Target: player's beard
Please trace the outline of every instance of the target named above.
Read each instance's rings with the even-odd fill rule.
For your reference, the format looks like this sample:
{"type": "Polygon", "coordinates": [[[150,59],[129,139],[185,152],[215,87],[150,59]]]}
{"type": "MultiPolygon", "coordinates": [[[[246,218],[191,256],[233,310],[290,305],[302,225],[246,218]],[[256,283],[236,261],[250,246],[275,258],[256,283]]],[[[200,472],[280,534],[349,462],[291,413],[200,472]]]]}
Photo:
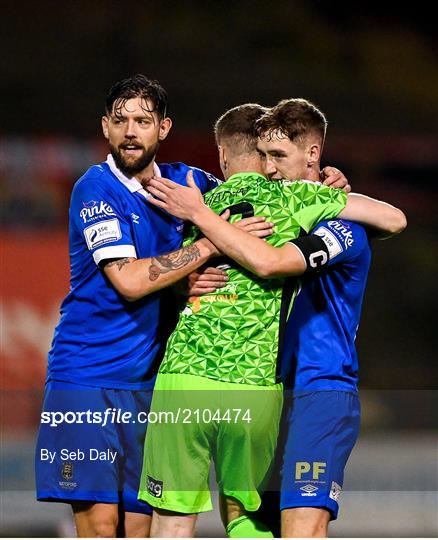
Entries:
{"type": "Polygon", "coordinates": [[[139,144],[132,142],[128,143],[124,143],[118,147],[110,144],[110,151],[119,170],[127,176],[134,176],[144,170],[153,160],[159,148],[159,142],[157,141],[156,143],[148,148],[146,148],[139,144]],[[127,146],[135,146],[142,149],[142,153],[139,157],[135,158],[123,155],[123,148],[127,146]]]}

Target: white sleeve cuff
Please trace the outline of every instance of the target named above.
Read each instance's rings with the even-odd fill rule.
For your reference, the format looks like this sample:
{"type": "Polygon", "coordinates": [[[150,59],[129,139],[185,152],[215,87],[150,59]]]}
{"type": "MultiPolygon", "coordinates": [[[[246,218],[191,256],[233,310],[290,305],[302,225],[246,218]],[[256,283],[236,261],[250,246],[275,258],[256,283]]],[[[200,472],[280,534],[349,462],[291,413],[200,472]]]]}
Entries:
{"type": "Polygon", "coordinates": [[[137,258],[135,247],[132,245],[118,245],[116,246],[112,246],[100,248],[93,253],[93,258],[97,266],[102,260],[120,258],[125,258],[130,257],[137,258]]]}

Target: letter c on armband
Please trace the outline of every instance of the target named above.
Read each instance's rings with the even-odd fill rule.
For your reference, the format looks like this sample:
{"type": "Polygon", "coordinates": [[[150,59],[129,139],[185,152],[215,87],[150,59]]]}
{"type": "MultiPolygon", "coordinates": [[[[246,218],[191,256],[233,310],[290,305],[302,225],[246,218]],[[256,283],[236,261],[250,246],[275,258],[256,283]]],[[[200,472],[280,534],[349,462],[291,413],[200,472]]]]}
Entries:
{"type": "Polygon", "coordinates": [[[305,260],[308,272],[315,272],[327,265],[330,259],[330,254],[327,246],[322,238],[317,235],[310,235],[295,239],[290,242],[299,249],[305,260]]]}

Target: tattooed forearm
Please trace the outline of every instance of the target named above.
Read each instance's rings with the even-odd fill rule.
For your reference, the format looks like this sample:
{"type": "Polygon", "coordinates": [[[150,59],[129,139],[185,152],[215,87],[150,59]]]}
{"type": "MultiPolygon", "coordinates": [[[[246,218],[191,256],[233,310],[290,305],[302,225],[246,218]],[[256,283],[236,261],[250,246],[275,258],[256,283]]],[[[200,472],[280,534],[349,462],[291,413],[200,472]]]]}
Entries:
{"type": "Polygon", "coordinates": [[[117,265],[119,270],[120,271],[124,265],[128,264],[130,262],[130,258],[124,258],[116,260],[109,262],[110,263],[106,264],[106,268],[108,268],[117,265]]]}
{"type": "Polygon", "coordinates": [[[178,269],[182,268],[190,263],[199,259],[201,255],[197,245],[190,245],[172,253],[156,257],[152,257],[149,269],[149,280],[154,281],[162,274],[178,269]]]}

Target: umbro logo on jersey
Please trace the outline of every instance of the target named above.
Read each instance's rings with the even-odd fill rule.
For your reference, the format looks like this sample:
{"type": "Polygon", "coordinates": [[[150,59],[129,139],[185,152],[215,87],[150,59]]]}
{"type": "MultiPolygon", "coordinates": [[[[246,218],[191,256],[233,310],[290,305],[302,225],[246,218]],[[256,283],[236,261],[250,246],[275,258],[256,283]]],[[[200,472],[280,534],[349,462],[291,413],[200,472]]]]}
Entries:
{"type": "Polygon", "coordinates": [[[138,224],[139,224],[139,222],[140,216],[136,215],[135,213],[131,213],[131,218],[132,216],[133,223],[138,224]]]}

